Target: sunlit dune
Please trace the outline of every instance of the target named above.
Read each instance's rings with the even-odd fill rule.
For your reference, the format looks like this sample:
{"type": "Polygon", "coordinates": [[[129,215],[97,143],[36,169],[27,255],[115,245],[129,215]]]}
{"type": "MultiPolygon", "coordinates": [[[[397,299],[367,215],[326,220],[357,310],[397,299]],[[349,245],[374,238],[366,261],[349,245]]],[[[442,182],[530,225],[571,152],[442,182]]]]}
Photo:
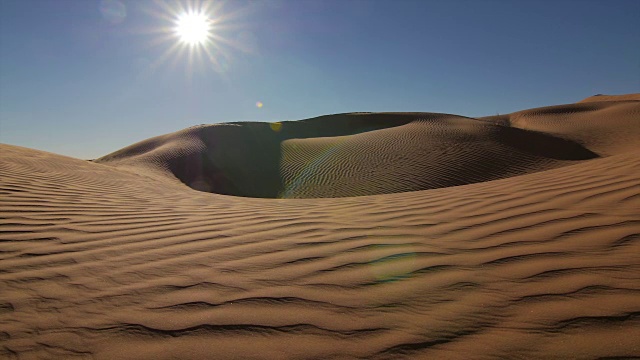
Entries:
{"type": "MultiPolygon", "coordinates": [[[[476,118],[434,113],[353,113],[270,123],[244,122],[198,126],[148,139],[90,162],[12,145],[0,145],[0,358],[187,359],[597,359],[640,358],[640,94],[618,96],[595,96],[576,103],[524,110],[505,115],[476,118]]],[[[202,36],[184,31],[184,42],[198,44],[202,36]]]]}

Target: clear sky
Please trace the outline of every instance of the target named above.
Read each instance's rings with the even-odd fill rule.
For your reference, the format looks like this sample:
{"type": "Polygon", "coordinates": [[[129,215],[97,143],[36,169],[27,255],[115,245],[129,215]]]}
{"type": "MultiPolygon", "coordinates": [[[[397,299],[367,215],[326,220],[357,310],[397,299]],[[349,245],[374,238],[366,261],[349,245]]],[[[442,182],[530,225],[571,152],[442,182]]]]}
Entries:
{"type": "Polygon", "coordinates": [[[327,114],[358,111],[410,111],[441,112],[472,116],[492,115],[541,106],[574,102],[597,93],[611,94],[640,93],[640,0],[540,0],[534,1],[498,0],[290,0],[189,2],[154,0],[0,0],[0,141],[81,158],[95,158],[144,139],[198,124],[232,121],[270,121],[295,120],[327,114]],[[203,8],[211,24],[210,42],[189,48],[175,34],[176,18],[187,8],[203,8]]]}

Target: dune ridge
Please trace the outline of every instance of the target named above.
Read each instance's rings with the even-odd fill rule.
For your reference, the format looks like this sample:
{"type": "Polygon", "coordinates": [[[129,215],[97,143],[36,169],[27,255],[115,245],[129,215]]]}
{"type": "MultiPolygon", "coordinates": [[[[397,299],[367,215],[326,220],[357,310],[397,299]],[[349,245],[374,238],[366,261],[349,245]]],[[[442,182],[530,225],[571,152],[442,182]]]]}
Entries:
{"type": "Polygon", "coordinates": [[[579,161],[617,154],[633,150],[640,135],[637,119],[640,115],[640,101],[617,101],[577,103],[526,110],[507,115],[474,119],[455,115],[428,113],[365,113],[332,115],[300,121],[276,123],[233,123],[194,127],[140,142],[95,161],[99,163],[136,169],[141,168],[158,176],[176,179],[196,190],[243,197],[286,198],[349,197],[424,190],[468,184],[526,174],[574,164],[579,161]]]}
{"type": "MultiPolygon", "coordinates": [[[[326,118],[338,127],[314,133],[319,121],[283,124],[279,133],[267,124],[197,127],[140,143],[92,162],[10,145],[0,147],[0,358],[186,359],[363,359],[430,358],[453,359],[544,359],[548,358],[605,359],[640,358],[640,138],[636,136],[638,102],[616,101],[579,106],[570,105],[477,119],[437,114],[340,115],[326,118]],[[224,152],[209,147],[249,135],[272,146],[280,166],[248,171],[253,177],[271,171],[273,184],[257,186],[254,178],[233,187],[221,179],[202,184],[246,192],[255,198],[196,191],[183,183],[193,168],[178,161],[203,156],[224,157],[224,152]],[[386,192],[364,196],[357,175],[379,160],[387,169],[371,187],[386,192]],[[271,199],[275,184],[304,199],[271,199]],[[309,175],[309,163],[328,148],[336,149],[309,175]],[[501,155],[505,159],[494,169],[485,164],[501,155]],[[405,153],[419,169],[413,169],[399,157],[405,153]],[[366,128],[371,115],[381,121],[366,128]],[[330,190],[330,184],[343,181],[339,190],[330,190]],[[462,170],[448,170],[457,160],[462,170]]],[[[246,151],[225,162],[254,164],[253,153],[246,151]]],[[[225,170],[228,180],[241,175],[225,170]]]]}

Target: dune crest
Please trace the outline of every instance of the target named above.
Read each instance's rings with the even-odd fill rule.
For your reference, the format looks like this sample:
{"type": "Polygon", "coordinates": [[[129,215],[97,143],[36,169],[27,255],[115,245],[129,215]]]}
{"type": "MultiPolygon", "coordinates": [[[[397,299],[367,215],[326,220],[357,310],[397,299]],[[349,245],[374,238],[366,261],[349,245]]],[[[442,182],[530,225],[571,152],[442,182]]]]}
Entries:
{"type": "Polygon", "coordinates": [[[92,162],[10,145],[0,145],[0,358],[95,359],[488,359],[619,359],[640,357],[640,140],[635,136],[640,118],[634,101],[584,103],[528,110],[499,117],[474,119],[444,114],[354,114],[330,116],[272,126],[257,123],[201,126],[143,141],[92,162]],[[243,197],[196,191],[185,183],[202,190],[243,193],[243,197]],[[279,195],[304,199],[268,199],[279,195]]]}
{"type": "Polygon", "coordinates": [[[613,95],[608,95],[600,94],[589,97],[578,102],[580,103],[591,102],[614,101],[640,101],[640,93],[634,93],[636,94],[613,95]]]}
{"type": "Polygon", "coordinates": [[[427,113],[365,113],[332,115],[299,121],[278,123],[277,128],[267,123],[233,123],[200,126],[146,140],[96,160],[100,163],[129,169],[135,172],[176,179],[196,190],[236,196],[270,198],[303,198],[360,196],[424,190],[468,184],[527,174],[574,164],[580,161],[623,153],[634,149],[640,136],[638,121],[640,101],[630,101],[624,96],[625,101],[587,102],[526,110],[507,115],[474,119],[454,115],[427,113]]]}

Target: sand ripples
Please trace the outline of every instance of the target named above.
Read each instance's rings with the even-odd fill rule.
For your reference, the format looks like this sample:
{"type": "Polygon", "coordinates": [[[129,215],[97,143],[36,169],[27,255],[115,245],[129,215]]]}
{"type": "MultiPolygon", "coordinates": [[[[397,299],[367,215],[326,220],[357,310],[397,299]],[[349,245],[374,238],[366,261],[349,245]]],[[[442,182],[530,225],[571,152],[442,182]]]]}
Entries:
{"type": "MultiPolygon", "coordinates": [[[[640,153],[633,151],[518,176],[454,187],[371,196],[316,199],[250,199],[194,191],[174,179],[114,167],[3,145],[0,160],[0,355],[6,358],[196,358],[324,358],[328,359],[457,358],[619,358],[640,356],[640,213],[640,153]]],[[[290,172],[328,142],[350,143],[349,154],[386,132],[407,135],[401,143],[421,147],[411,134],[432,131],[423,123],[408,122],[402,126],[364,133],[356,139],[293,140],[285,145],[285,153],[296,143],[309,151],[289,157],[290,172]]],[[[348,170],[337,154],[331,166],[348,170]]],[[[334,182],[335,172],[324,170],[327,183],[334,182]]],[[[395,141],[380,153],[394,152],[395,141]]],[[[374,155],[362,150],[361,159],[374,155]]]]}

